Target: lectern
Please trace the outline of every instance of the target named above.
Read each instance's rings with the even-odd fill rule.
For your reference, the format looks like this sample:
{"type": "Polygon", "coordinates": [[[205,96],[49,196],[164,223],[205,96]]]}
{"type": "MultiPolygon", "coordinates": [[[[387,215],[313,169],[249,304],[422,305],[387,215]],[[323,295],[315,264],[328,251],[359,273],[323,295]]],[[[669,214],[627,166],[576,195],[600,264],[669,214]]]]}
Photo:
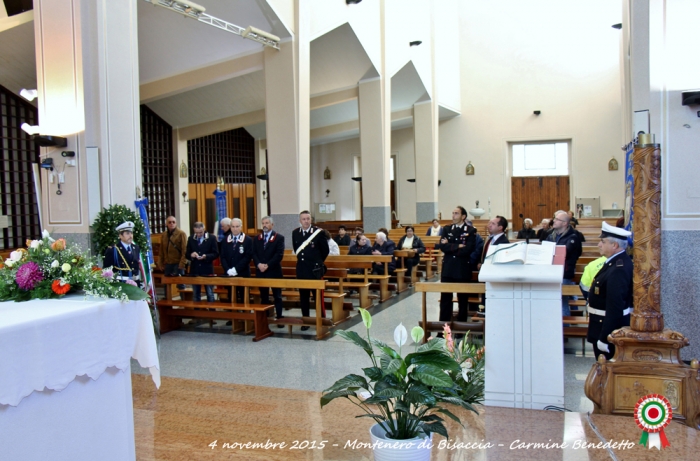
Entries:
{"type": "MultiPolygon", "coordinates": [[[[561,287],[563,276],[563,265],[490,264],[488,259],[479,272],[479,281],[486,283],[486,315],[485,332],[486,354],[485,377],[485,405],[516,408],[541,409],[549,405],[564,406],[564,373],[561,287]]],[[[566,248],[558,246],[555,261],[563,260],[558,253],[566,248]]]]}

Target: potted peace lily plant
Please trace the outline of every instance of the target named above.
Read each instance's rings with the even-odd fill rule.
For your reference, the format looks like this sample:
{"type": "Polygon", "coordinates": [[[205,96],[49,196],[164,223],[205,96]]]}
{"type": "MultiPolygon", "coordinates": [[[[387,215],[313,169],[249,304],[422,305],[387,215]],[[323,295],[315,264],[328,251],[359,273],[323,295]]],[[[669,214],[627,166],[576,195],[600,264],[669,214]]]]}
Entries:
{"type": "Polygon", "coordinates": [[[472,406],[462,398],[462,390],[456,379],[461,376],[468,381],[467,372],[445,347],[445,340],[437,338],[419,346],[424,334],[422,327],[412,328],[411,336],[415,344],[415,351],[402,357],[402,348],[407,342],[408,332],[402,324],[397,327],[394,334],[394,339],[398,347],[397,351],[385,343],[370,336],[371,316],[366,310],[360,309],[362,319],[367,331],[366,339],[355,332],[339,330],[336,334],[362,348],[370,359],[372,366],[363,369],[364,375],[349,374],[324,391],[320,401],[322,407],[338,398],[346,398],[365,412],[357,417],[368,417],[377,421],[370,430],[375,460],[394,459],[395,453],[387,455],[386,451],[414,451],[407,459],[417,460],[430,458],[432,433],[436,433],[449,438],[442,414],[462,424],[459,418],[444,405],[451,404],[476,412],[472,406]]]}

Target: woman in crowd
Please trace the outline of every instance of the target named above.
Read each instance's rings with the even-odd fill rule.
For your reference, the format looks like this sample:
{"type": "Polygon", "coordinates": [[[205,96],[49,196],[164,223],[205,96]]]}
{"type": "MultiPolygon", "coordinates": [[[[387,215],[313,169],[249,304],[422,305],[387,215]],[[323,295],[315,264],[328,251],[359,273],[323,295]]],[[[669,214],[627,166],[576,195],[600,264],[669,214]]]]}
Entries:
{"type": "MultiPolygon", "coordinates": [[[[360,234],[356,236],[354,245],[350,246],[348,254],[356,256],[361,255],[371,255],[372,249],[367,238],[364,234],[360,234]]],[[[350,269],[348,272],[352,274],[362,274],[364,270],[360,269],[350,269]]]]}
{"type": "Polygon", "coordinates": [[[407,276],[411,277],[413,267],[417,266],[420,262],[420,255],[426,251],[425,246],[419,237],[415,235],[413,226],[407,226],[405,229],[406,235],[402,237],[399,241],[397,249],[402,250],[413,250],[416,252],[414,258],[404,258],[406,271],[407,276]]]}
{"type": "Polygon", "coordinates": [[[432,226],[427,230],[426,236],[440,236],[442,231],[442,227],[439,222],[437,218],[432,221],[432,226]]]}
{"type": "Polygon", "coordinates": [[[518,230],[517,239],[533,239],[537,238],[537,232],[532,228],[533,222],[530,218],[526,218],[523,223],[523,227],[519,232],[518,230]]]}

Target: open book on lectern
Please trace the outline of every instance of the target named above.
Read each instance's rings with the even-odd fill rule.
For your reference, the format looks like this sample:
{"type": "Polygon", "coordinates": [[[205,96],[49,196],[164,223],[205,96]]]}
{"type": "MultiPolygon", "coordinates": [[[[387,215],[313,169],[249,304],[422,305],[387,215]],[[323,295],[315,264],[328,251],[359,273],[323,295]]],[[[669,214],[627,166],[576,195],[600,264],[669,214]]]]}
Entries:
{"type": "Polygon", "coordinates": [[[528,244],[525,242],[512,243],[490,246],[487,258],[490,259],[492,264],[520,264],[543,265],[551,265],[556,247],[555,242],[544,242],[540,245],[534,244],[528,244]]]}

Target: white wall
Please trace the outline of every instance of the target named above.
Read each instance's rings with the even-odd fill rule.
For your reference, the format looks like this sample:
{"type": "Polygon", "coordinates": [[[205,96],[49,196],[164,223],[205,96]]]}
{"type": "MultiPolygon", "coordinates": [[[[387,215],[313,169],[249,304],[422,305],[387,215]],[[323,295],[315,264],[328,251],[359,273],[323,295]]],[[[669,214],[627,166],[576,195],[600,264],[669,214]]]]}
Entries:
{"type": "MultiPolygon", "coordinates": [[[[311,203],[336,203],[336,220],[353,220],[357,218],[354,209],[353,187],[354,183],[351,179],[354,175],[353,167],[354,163],[353,157],[359,155],[360,151],[359,137],[347,140],[314,146],[311,149],[311,203]],[[323,180],[323,173],[326,167],[330,168],[333,177],[329,180],[323,180]],[[332,190],[327,199],[325,189],[332,190]]],[[[397,212],[399,220],[404,223],[414,223],[416,218],[415,199],[416,201],[415,183],[409,183],[406,179],[415,178],[415,162],[413,132],[413,127],[392,131],[392,155],[396,155],[397,183],[397,212]]]]}
{"type": "Polygon", "coordinates": [[[571,198],[601,196],[601,206],[608,209],[614,201],[622,204],[624,190],[623,171],[607,171],[608,160],[614,155],[623,165],[619,51],[620,32],[610,26],[621,21],[622,9],[620,3],[607,0],[564,2],[553,0],[528,1],[502,0],[496,5],[491,2],[460,2],[461,116],[440,124],[440,212],[447,217],[457,202],[470,209],[477,198],[484,209],[489,196],[493,214],[511,215],[510,177],[507,145],[509,141],[568,139],[572,140],[571,198]],[[465,176],[466,163],[471,160],[476,170],[475,176],[465,176]],[[539,118],[533,115],[534,109],[543,111],[539,118]]]}

